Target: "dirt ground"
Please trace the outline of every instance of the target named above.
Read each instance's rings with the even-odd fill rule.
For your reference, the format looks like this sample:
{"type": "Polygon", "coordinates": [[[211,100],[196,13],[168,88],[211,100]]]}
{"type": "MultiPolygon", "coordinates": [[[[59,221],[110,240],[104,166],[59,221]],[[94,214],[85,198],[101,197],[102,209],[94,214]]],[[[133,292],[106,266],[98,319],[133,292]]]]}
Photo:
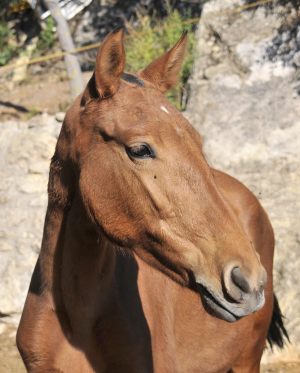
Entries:
{"type": "Polygon", "coordinates": [[[3,330],[0,334],[0,373],[22,373],[26,372],[15,344],[15,337],[16,331],[13,326],[8,326],[5,324],[0,324],[0,326],[3,330]]]}
{"type": "MultiPolygon", "coordinates": [[[[36,114],[46,112],[50,114],[65,111],[71,102],[69,91],[69,83],[64,73],[59,71],[55,73],[46,74],[44,71],[43,74],[29,75],[27,79],[20,84],[14,83],[10,78],[4,79],[3,76],[0,80],[0,121],[11,119],[21,118],[23,120],[29,119],[36,114]]],[[[91,76],[91,72],[85,72],[83,74],[85,82],[87,82],[91,76]]]]}

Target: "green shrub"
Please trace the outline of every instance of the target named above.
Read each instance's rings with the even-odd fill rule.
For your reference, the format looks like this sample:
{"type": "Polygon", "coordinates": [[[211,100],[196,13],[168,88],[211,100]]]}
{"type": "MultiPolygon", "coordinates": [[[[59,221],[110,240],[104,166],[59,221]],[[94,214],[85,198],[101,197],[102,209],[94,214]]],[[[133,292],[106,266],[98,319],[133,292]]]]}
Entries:
{"type": "Polygon", "coordinates": [[[51,49],[54,45],[56,40],[56,36],[55,23],[52,17],[48,17],[42,26],[42,29],[39,35],[39,36],[36,49],[36,54],[40,54],[51,49]]]}
{"type": "Polygon", "coordinates": [[[10,29],[7,23],[1,21],[0,24],[0,66],[4,65],[15,55],[17,50],[17,46],[12,43],[13,33],[10,29]]]}
{"type": "MultiPolygon", "coordinates": [[[[20,51],[22,51],[22,47],[18,44],[13,30],[10,29],[8,23],[0,20],[0,66],[7,64],[11,59],[19,55],[20,51]]],[[[44,23],[41,31],[38,37],[37,45],[34,54],[39,55],[50,50],[54,45],[56,41],[56,37],[55,24],[53,18],[49,17],[44,23]]]]}
{"type": "Polygon", "coordinates": [[[134,72],[139,71],[156,58],[176,43],[184,30],[190,31],[187,51],[185,61],[182,70],[181,79],[177,87],[168,93],[169,100],[179,109],[184,109],[184,104],[182,101],[183,93],[186,88],[188,79],[191,73],[193,62],[193,54],[195,43],[195,36],[192,30],[192,23],[188,21],[187,17],[182,17],[177,10],[168,9],[168,16],[162,20],[146,15],[138,15],[139,25],[136,27],[127,24],[129,35],[126,41],[126,53],[127,69],[134,72]]]}

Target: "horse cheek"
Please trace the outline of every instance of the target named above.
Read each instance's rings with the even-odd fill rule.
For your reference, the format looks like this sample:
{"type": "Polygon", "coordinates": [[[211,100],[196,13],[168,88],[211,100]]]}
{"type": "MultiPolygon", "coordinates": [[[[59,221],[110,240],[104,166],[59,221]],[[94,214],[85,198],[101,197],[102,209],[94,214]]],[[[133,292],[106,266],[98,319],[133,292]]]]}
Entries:
{"type": "Polygon", "coordinates": [[[83,202],[92,221],[104,232],[106,236],[119,245],[131,248],[135,246],[140,239],[141,234],[138,227],[126,211],[120,193],[116,193],[116,189],[113,188],[109,177],[110,174],[103,166],[100,171],[95,172],[95,167],[90,166],[92,162],[87,162],[90,164],[82,170],[79,183],[79,186],[83,202]]]}

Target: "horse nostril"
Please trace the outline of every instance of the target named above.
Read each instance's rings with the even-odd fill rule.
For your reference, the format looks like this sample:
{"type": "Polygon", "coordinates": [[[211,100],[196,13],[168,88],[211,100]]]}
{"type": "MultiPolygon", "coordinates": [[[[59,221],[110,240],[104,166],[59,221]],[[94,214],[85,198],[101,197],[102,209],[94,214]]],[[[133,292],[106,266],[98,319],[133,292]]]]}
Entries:
{"type": "Polygon", "coordinates": [[[234,284],[241,290],[245,293],[250,293],[251,291],[250,286],[246,278],[241,271],[239,267],[234,267],[231,272],[231,279],[234,284]]]}

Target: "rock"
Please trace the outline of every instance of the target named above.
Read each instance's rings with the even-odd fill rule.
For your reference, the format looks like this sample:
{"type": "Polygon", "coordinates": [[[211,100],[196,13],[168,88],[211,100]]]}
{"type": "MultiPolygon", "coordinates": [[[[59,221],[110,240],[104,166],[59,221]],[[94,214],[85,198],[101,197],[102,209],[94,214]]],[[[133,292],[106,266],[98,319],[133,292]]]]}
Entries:
{"type": "Polygon", "coordinates": [[[7,329],[6,325],[1,323],[0,326],[0,334],[3,334],[6,330],[7,329]]]}
{"type": "Polygon", "coordinates": [[[281,39],[283,43],[289,42],[291,40],[291,36],[292,37],[290,32],[288,31],[286,31],[281,34],[281,39]]]}
{"type": "Polygon", "coordinates": [[[38,161],[29,165],[29,167],[28,172],[32,174],[43,174],[48,170],[49,162],[45,160],[38,160],[38,161]]]}
{"type": "Polygon", "coordinates": [[[294,39],[292,39],[288,44],[289,49],[293,51],[294,50],[297,48],[296,40],[294,39]]]}
{"type": "Polygon", "coordinates": [[[290,50],[288,45],[284,44],[281,44],[277,51],[278,56],[279,55],[283,55],[289,52],[289,50],[290,50]]]}
{"type": "MultiPolygon", "coordinates": [[[[186,114],[204,138],[204,150],[210,163],[215,167],[226,171],[246,184],[257,196],[268,213],[275,231],[276,241],[274,276],[274,285],[283,313],[286,317],[285,322],[292,344],[281,351],[275,350],[272,355],[268,350],[264,356],[264,362],[284,360],[300,361],[300,278],[299,274],[300,262],[300,156],[300,99],[294,90],[298,85],[295,70],[288,66],[284,66],[279,58],[275,63],[264,57],[268,54],[277,56],[269,44],[285,45],[276,33],[280,26],[282,18],[276,13],[276,6],[272,12],[265,12],[260,9],[230,16],[209,17],[211,11],[222,11],[228,6],[242,5],[244,1],[230,1],[216,0],[205,4],[199,26],[197,52],[201,58],[197,59],[191,81],[191,97],[186,114]],[[217,31],[223,42],[222,57],[218,62],[212,56],[212,49],[215,42],[211,29],[217,31]]],[[[298,51],[294,58],[298,64],[298,51]]],[[[284,39],[289,39],[287,34],[284,39]]]]}
{"type": "Polygon", "coordinates": [[[65,115],[65,113],[63,112],[58,112],[57,114],[56,112],[55,119],[59,122],[63,122],[65,115]]]}
{"type": "Polygon", "coordinates": [[[45,187],[47,183],[47,176],[37,175],[25,175],[27,176],[23,179],[22,179],[19,185],[19,191],[30,194],[33,193],[45,192],[46,194],[46,189],[45,187]]]}
{"type": "Polygon", "coordinates": [[[297,28],[296,41],[299,45],[300,43],[300,27],[297,28]]]}
{"type": "Polygon", "coordinates": [[[300,51],[299,51],[294,55],[292,60],[294,64],[298,67],[300,67],[300,51]]]}
{"type": "Polygon", "coordinates": [[[1,239],[0,237],[0,250],[1,252],[8,251],[13,252],[13,248],[14,250],[13,246],[6,242],[2,240],[1,239]]]}
{"type": "Polygon", "coordinates": [[[0,276],[1,280],[0,293],[0,313],[19,315],[23,307],[31,276],[37,257],[41,242],[47,199],[47,185],[50,160],[53,154],[59,126],[54,116],[43,114],[35,117],[26,122],[12,121],[0,122],[0,225],[1,229],[0,236],[0,276]]]}
{"type": "Polygon", "coordinates": [[[281,36],[280,35],[276,35],[273,39],[273,43],[274,45],[279,46],[282,42],[281,36]]]}
{"type": "Polygon", "coordinates": [[[27,66],[28,68],[27,62],[30,60],[33,53],[37,46],[37,38],[31,39],[31,43],[24,44],[22,45],[26,44],[25,45],[24,51],[23,48],[22,48],[19,56],[16,63],[21,65],[22,66],[16,68],[13,70],[13,74],[12,81],[15,82],[21,82],[25,80],[27,75],[27,66]]]}

